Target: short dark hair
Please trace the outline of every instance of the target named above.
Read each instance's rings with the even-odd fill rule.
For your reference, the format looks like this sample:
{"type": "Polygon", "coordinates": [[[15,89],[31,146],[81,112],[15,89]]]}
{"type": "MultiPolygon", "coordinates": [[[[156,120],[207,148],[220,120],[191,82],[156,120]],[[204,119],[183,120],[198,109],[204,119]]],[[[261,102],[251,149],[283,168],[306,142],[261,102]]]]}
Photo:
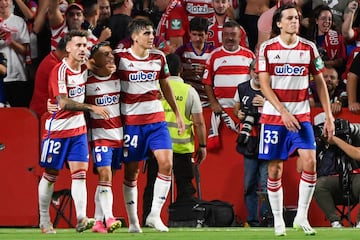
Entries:
{"type": "Polygon", "coordinates": [[[286,4],[281,6],[274,12],[274,13],[272,21],[272,36],[276,36],[280,34],[280,30],[277,25],[277,22],[280,22],[282,17],[282,13],[284,10],[291,9],[296,9],[299,13],[299,11],[296,6],[297,5],[291,4],[286,4]]]}
{"type": "Polygon", "coordinates": [[[149,20],[143,19],[135,19],[131,21],[128,27],[128,29],[130,36],[134,33],[138,32],[150,26],[153,27],[153,23],[149,20]]]}
{"type": "Polygon", "coordinates": [[[173,53],[169,53],[171,54],[166,55],[166,58],[169,69],[171,76],[178,76],[181,70],[181,62],[180,58],[177,54],[173,53]]]}
{"type": "Polygon", "coordinates": [[[62,38],[61,38],[57,45],[56,49],[60,50],[61,51],[65,51],[66,49],[66,42],[64,37],[62,38]]]}
{"type": "Polygon", "coordinates": [[[73,37],[84,37],[88,38],[89,33],[87,32],[89,31],[81,30],[73,30],[69,31],[64,37],[65,45],[66,46],[68,42],[72,40],[73,37]]]}
{"type": "Polygon", "coordinates": [[[204,31],[206,34],[208,31],[209,22],[208,19],[201,17],[195,17],[191,19],[190,24],[190,31],[200,31],[200,32],[204,31]]]}
{"type": "Polygon", "coordinates": [[[233,20],[228,20],[230,21],[226,21],[223,26],[223,28],[231,28],[236,27],[240,29],[241,27],[239,23],[233,20]]]}
{"type": "Polygon", "coordinates": [[[99,42],[91,47],[90,54],[91,59],[98,51],[101,47],[108,46],[110,47],[110,42],[108,41],[101,41],[103,42],[99,42]]]}

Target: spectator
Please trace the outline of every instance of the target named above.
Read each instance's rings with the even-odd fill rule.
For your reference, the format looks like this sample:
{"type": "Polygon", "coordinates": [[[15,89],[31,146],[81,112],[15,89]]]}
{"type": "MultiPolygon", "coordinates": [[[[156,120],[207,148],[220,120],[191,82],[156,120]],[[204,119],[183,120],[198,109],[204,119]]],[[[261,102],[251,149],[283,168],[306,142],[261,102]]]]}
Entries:
{"type": "Polygon", "coordinates": [[[111,30],[111,36],[108,40],[110,41],[111,49],[115,49],[118,43],[127,36],[128,36],[128,26],[132,19],[131,16],[131,12],[133,8],[133,0],[113,0],[115,1],[111,1],[111,6],[113,10],[113,12],[112,16],[110,16],[109,20],[109,24],[108,26],[111,30]]]}
{"type": "Polygon", "coordinates": [[[47,111],[47,101],[49,98],[48,86],[49,84],[49,79],[51,71],[55,65],[62,61],[63,58],[67,55],[65,41],[64,39],[61,39],[56,48],[56,50],[50,52],[42,61],[39,66],[35,76],[35,80],[34,91],[30,104],[30,109],[34,111],[40,119],[47,111]]]}
{"type": "Polygon", "coordinates": [[[360,113],[360,86],[359,82],[360,74],[360,67],[359,69],[360,63],[360,55],[358,54],[357,54],[353,61],[348,74],[347,79],[347,83],[346,87],[348,96],[348,106],[349,110],[353,113],[358,114],[360,113]]]}
{"type": "Polygon", "coordinates": [[[115,219],[113,215],[112,171],[119,170],[122,156],[123,132],[120,113],[120,79],[114,74],[116,67],[114,62],[114,58],[109,42],[100,42],[92,47],[90,59],[94,66],[89,74],[86,85],[86,103],[106,107],[110,114],[108,121],[101,120],[95,113],[90,113],[90,117],[88,121],[89,134],[94,166],[98,175],[98,183],[95,194],[95,224],[92,229],[93,232],[106,233],[111,233],[121,227],[121,222],[115,219]]]}
{"type": "MultiPolygon", "coordinates": [[[[48,19],[52,34],[51,44],[52,50],[55,50],[57,45],[60,40],[65,34],[71,30],[82,30],[82,25],[84,21],[84,16],[83,14],[84,10],[82,5],[75,3],[70,4],[67,8],[65,14],[65,18],[60,10],[59,5],[59,0],[50,0],[48,10],[48,19]]],[[[87,55],[88,57],[91,47],[99,40],[89,31],[88,43],[87,47],[88,51],[87,55]]]]}
{"type": "Polygon", "coordinates": [[[39,203],[40,225],[41,233],[55,233],[50,218],[49,210],[51,198],[54,190],[54,185],[57,179],[59,172],[63,167],[66,160],[69,166],[72,180],[71,189],[71,194],[75,205],[77,221],[76,232],[82,232],[92,227],[95,221],[86,217],[87,196],[86,183],[86,172],[88,168],[88,145],[86,133],[86,128],[84,115],[82,111],[92,112],[98,115],[98,118],[109,119],[109,112],[103,107],[83,103],[85,98],[85,85],[87,78],[86,65],[83,64],[86,57],[87,43],[87,32],[74,30],[65,35],[65,43],[68,56],[61,62],[54,67],[50,74],[49,89],[49,93],[52,103],[56,103],[60,109],[47,117],[43,136],[40,166],[46,169],[38,185],[39,203]],[[70,77],[71,81],[67,81],[70,77]]]}
{"type": "MultiPolygon", "coordinates": [[[[210,24],[208,29],[209,33],[208,40],[209,43],[216,47],[221,47],[223,42],[222,35],[223,27],[224,23],[234,19],[229,16],[229,12],[231,8],[230,0],[212,0],[213,7],[214,9],[214,13],[212,17],[209,21],[210,21],[210,24]]],[[[240,46],[248,48],[248,44],[247,35],[244,29],[239,24],[240,32],[240,40],[239,42],[240,46]]]]}
{"type": "Polygon", "coordinates": [[[157,27],[156,34],[158,36],[162,36],[165,40],[169,42],[170,48],[171,53],[175,52],[176,49],[182,45],[187,43],[189,40],[188,34],[189,24],[186,11],[181,0],[155,0],[154,3],[163,13],[157,27]]]}
{"type": "Polygon", "coordinates": [[[343,70],[344,63],[346,59],[346,52],[344,40],[341,34],[334,30],[332,30],[333,22],[333,15],[330,8],[324,5],[318,5],[313,11],[313,17],[310,18],[310,23],[308,35],[309,40],[311,40],[315,43],[322,58],[324,62],[326,67],[335,67],[338,71],[342,72],[343,70]]]}
{"type": "Polygon", "coordinates": [[[249,66],[255,57],[254,53],[247,49],[239,45],[241,37],[241,27],[236,21],[229,21],[224,24],[222,34],[223,42],[223,46],[214,50],[207,61],[202,81],[204,85],[205,93],[207,94],[211,109],[213,112],[211,118],[211,125],[208,138],[208,149],[215,149],[220,147],[220,141],[218,129],[220,122],[220,118],[222,118],[228,127],[236,132],[238,131],[233,121],[223,109],[229,108],[233,109],[235,103],[233,99],[236,91],[237,85],[250,79],[250,73],[249,66]]]}
{"type": "Polygon", "coordinates": [[[209,58],[210,54],[215,48],[211,44],[207,43],[208,29],[208,21],[206,18],[198,17],[194,17],[190,22],[190,42],[179,47],[176,52],[181,58],[183,69],[181,75],[184,80],[184,82],[190,84],[198,93],[202,102],[202,106],[205,107],[209,105],[208,99],[206,94],[204,90],[204,86],[202,82],[201,82],[205,67],[206,60],[209,58]]]}
{"type": "Polygon", "coordinates": [[[84,11],[84,21],[82,25],[82,29],[86,29],[92,32],[93,35],[97,37],[99,42],[105,41],[106,40],[111,36],[111,32],[110,28],[102,26],[100,27],[102,27],[97,33],[95,30],[97,26],[98,22],[99,14],[99,8],[97,0],[92,0],[90,1],[86,0],[88,1],[83,1],[84,11]]]}
{"type": "Polygon", "coordinates": [[[293,222],[293,228],[302,229],[306,235],[313,235],[317,232],[311,227],[308,221],[308,210],[316,182],[315,140],[310,119],[310,107],[308,102],[309,74],[313,75],[322,105],[325,111],[326,121],[324,127],[324,135],[330,137],[335,130],[328,95],[322,73],[324,65],[314,44],[298,36],[300,24],[300,17],[296,5],[283,5],[275,11],[272,22],[273,26],[272,32],[277,36],[263,43],[260,47],[257,67],[262,93],[266,99],[261,116],[260,122],[262,123],[260,136],[259,159],[269,160],[268,175],[268,196],[274,218],[274,228],[276,237],[286,235],[285,223],[283,217],[283,195],[282,182],[283,164],[295,151],[299,154],[298,169],[301,173],[299,185],[299,195],[297,212],[293,222]]]}
{"type": "Polygon", "coordinates": [[[4,86],[3,78],[6,77],[7,71],[7,60],[2,52],[1,54],[0,52],[0,108],[7,107],[8,103],[7,102],[5,93],[4,86]]]}
{"type": "MultiPolygon", "coordinates": [[[[346,85],[343,83],[339,81],[338,74],[335,68],[331,67],[325,67],[325,71],[323,72],[323,76],[326,83],[329,96],[331,105],[331,110],[333,114],[337,114],[341,112],[342,107],[347,107],[347,100],[346,85]]],[[[316,85],[314,81],[311,81],[310,86],[312,94],[312,97],[314,101],[314,106],[319,107],[320,107],[320,100],[318,95],[317,94],[316,85]]]]}
{"type": "MultiPolygon", "coordinates": [[[[181,62],[179,56],[175,54],[170,54],[166,56],[169,67],[170,75],[170,85],[176,96],[178,97],[176,101],[178,105],[186,127],[184,135],[179,136],[176,121],[176,117],[168,103],[164,99],[163,102],[165,116],[172,141],[174,155],[173,156],[173,169],[176,185],[176,202],[193,202],[196,191],[192,181],[194,179],[193,166],[193,153],[195,153],[195,164],[200,164],[206,157],[206,131],[200,99],[194,88],[190,85],[184,83],[180,76],[181,68],[181,62]],[[200,144],[195,148],[195,142],[200,144]],[[196,135],[193,131],[195,126],[196,135]]],[[[147,184],[144,192],[143,213],[143,219],[146,219],[151,209],[151,202],[153,198],[153,189],[157,174],[158,168],[155,158],[149,158],[147,164],[148,173],[147,178],[147,184]]]]}
{"type": "Polygon", "coordinates": [[[352,50],[348,57],[346,64],[345,70],[342,76],[341,80],[344,80],[346,83],[348,73],[353,61],[356,56],[360,51],[360,46],[359,48],[360,40],[359,27],[355,27],[354,24],[355,18],[355,14],[358,8],[358,2],[354,1],[350,2],[346,11],[344,15],[344,21],[342,27],[342,33],[346,42],[347,42],[348,46],[347,45],[348,50],[352,50]]]}
{"type": "Polygon", "coordinates": [[[129,232],[142,232],[139,222],[137,212],[138,193],[137,188],[137,181],[139,170],[139,162],[147,158],[148,152],[152,151],[159,164],[159,171],[154,186],[154,194],[151,211],[146,220],[146,225],[153,227],[157,230],[167,232],[168,228],[163,223],[160,217],[160,213],[169,191],[171,182],[172,156],[172,147],[170,135],[168,131],[164,116],[163,108],[159,96],[159,84],[162,91],[163,95],[170,105],[176,116],[180,136],[184,131],[184,123],[177,107],[174,95],[167,80],[169,74],[165,58],[162,52],[153,48],[154,32],[151,22],[143,19],[138,19],[131,22],[129,29],[133,44],[130,49],[118,49],[115,54],[119,60],[117,67],[117,72],[121,80],[121,111],[124,121],[124,147],[123,145],[125,169],[123,189],[127,212],[129,220],[129,232]]]}
{"type": "Polygon", "coordinates": [[[97,22],[93,31],[93,34],[98,38],[99,38],[102,32],[106,33],[108,31],[104,29],[109,29],[109,31],[111,35],[111,31],[110,28],[108,28],[109,22],[109,19],[111,15],[110,1],[108,0],[97,0],[99,11],[99,16],[97,22]]]}
{"type": "MultiPolygon", "coordinates": [[[[317,174],[318,180],[315,188],[314,197],[317,203],[323,212],[333,228],[342,228],[343,226],[340,220],[340,216],[337,214],[336,205],[345,205],[352,200],[358,202],[360,193],[360,164],[347,155],[344,155],[342,151],[335,145],[327,146],[327,143],[320,139],[317,143],[317,174]],[[346,178],[346,181],[340,181],[340,178],[346,178]]],[[[359,124],[352,124],[354,130],[347,136],[341,136],[347,138],[348,136],[352,146],[359,146],[360,142],[359,124]]],[[[360,212],[357,218],[357,223],[360,223],[360,212]]],[[[356,224],[356,228],[360,228],[360,224],[356,224]]]]}
{"type": "Polygon", "coordinates": [[[4,80],[5,93],[7,97],[7,100],[12,107],[28,107],[32,92],[31,94],[25,68],[25,57],[28,52],[28,49],[30,41],[29,33],[25,21],[21,18],[13,14],[12,11],[13,4],[12,0],[5,0],[0,2],[0,20],[1,18],[0,27],[0,51],[6,56],[8,64],[7,65],[7,75],[4,80]]]}
{"type": "Polygon", "coordinates": [[[339,0],[335,1],[321,0],[312,0],[312,5],[313,11],[317,6],[321,5],[325,5],[331,8],[332,13],[336,31],[341,31],[343,22],[344,16],[347,10],[346,10],[350,3],[353,2],[358,2],[354,0],[339,0]]]}
{"type": "Polygon", "coordinates": [[[257,23],[259,18],[261,14],[268,10],[270,5],[270,0],[242,0],[239,9],[239,15],[237,15],[236,21],[242,26],[243,26],[248,38],[249,44],[249,49],[254,52],[255,52],[255,48],[258,40],[258,28],[257,23]]]}
{"type": "Polygon", "coordinates": [[[267,174],[268,161],[258,160],[259,136],[260,125],[259,120],[261,110],[265,100],[261,92],[258,76],[255,70],[255,60],[253,60],[250,65],[251,73],[251,79],[238,85],[234,98],[235,103],[234,110],[234,114],[242,123],[240,127],[240,132],[237,141],[237,151],[244,156],[244,197],[247,210],[247,224],[252,227],[256,227],[260,226],[260,220],[265,217],[266,209],[265,204],[262,202],[260,210],[260,219],[258,208],[260,202],[256,191],[266,192],[268,173],[267,174]]]}

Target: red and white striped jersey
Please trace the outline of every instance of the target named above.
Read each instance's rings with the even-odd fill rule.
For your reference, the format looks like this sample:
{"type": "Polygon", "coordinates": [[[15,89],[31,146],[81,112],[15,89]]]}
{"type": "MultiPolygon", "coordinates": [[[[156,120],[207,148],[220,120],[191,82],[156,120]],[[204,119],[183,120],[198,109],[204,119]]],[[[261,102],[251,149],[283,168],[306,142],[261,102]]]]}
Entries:
{"type": "Polygon", "coordinates": [[[164,112],[160,98],[161,98],[159,87],[159,80],[164,79],[170,76],[165,56],[162,52],[156,49],[150,49],[147,57],[140,58],[134,54],[130,47],[127,49],[119,49],[115,50],[115,54],[118,60],[118,66],[117,71],[121,84],[121,113],[124,120],[123,125],[141,125],[165,121],[164,112]]]}
{"type": "MultiPolygon", "coordinates": [[[[60,26],[51,28],[51,35],[52,33],[51,40],[51,50],[56,50],[56,48],[59,42],[69,31],[65,21],[63,21],[61,25],[60,23],[60,26]]],[[[97,36],[93,35],[91,31],[88,31],[88,38],[87,49],[89,50],[89,54],[87,55],[90,55],[90,48],[98,42],[97,36]]]]}
{"type": "Polygon", "coordinates": [[[239,46],[238,50],[231,52],[222,47],[217,48],[211,53],[210,57],[206,63],[206,68],[203,77],[203,84],[209,85],[213,87],[215,96],[221,105],[222,107],[233,108],[235,103],[234,98],[238,84],[242,83],[250,79],[250,63],[256,58],[253,52],[246,48],[239,46]]]}
{"type": "MultiPolygon", "coordinates": [[[[49,79],[49,96],[54,104],[56,101],[56,96],[63,95],[67,95],[68,98],[79,103],[84,103],[85,97],[85,84],[87,80],[87,69],[85,64],[81,65],[81,70],[77,71],[74,70],[69,67],[65,59],[64,59],[52,69],[49,79]]],[[[84,115],[82,111],[73,111],[59,110],[54,114],[49,116],[46,120],[43,138],[64,138],[76,136],[86,133],[86,125],[84,115]]]]}
{"type": "MultiPolygon", "coordinates": [[[[258,72],[267,72],[270,76],[270,85],[276,95],[280,101],[290,113],[296,117],[299,122],[310,121],[310,115],[309,94],[308,90],[309,86],[309,74],[317,75],[323,72],[324,64],[320,56],[314,43],[298,36],[295,43],[291,45],[286,45],[278,36],[263,43],[260,48],[257,69],[258,72]]],[[[269,101],[265,101],[261,118],[261,123],[279,125],[283,125],[280,113],[275,109],[269,101]]]]}
{"type": "Polygon", "coordinates": [[[201,17],[209,19],[213,16],[214,12],[214,9],[212,5],[212,0],[182,0],[184,6],[187,12],[189,21],[193,18],[196,17],[201,17]]]}
{"type": "MultiPolygon", "coordinates": [[[[208,35],[207,42],[211,44],[216,47],[221,47],[222,45],[222,36],[223,26],[218,23],[214,14],[213,17],[209,19],[210,23],[210,24],[208,28],[208,35]]],[[[243,47],[249,48],[248,40],[247,38],[247,34],[245,30],[241,25],[240,27],[240,41],[239,45],[243,47]]],[[[231,20],[227,15],[225,22],[231,20]]]]}
{"type": "Polygon", "coordinates": [[[105,146],[118,148],[122,147],[123,131],[120,115],[120,80],[115,74],[105,77],[101,77],[89,72],[88,79],[86,85],[86,103],[94,105],[106,107],[110,114],[110,120],[105,120],[98,115],[90,112],[90,119],[88,123],[88,132],[89,138],[93,145],[93,147],[100,146],[105,146]]]}

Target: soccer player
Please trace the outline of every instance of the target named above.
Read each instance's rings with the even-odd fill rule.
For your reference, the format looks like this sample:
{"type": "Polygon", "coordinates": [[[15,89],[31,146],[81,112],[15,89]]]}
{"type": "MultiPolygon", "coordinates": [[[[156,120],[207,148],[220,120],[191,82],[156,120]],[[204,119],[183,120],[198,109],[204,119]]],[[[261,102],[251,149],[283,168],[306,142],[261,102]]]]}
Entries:
{"type": "Polygon", "coordinates": [[[299,25],[299,13],[294,5],[283,5],[275,11],[273,18],[273,32],[278,36],[263,43],[260,48],[257,67],[262,92],[266,99],[261,117],[261,130],[260,137],[259,158],[269,160],[268,175],[268,195],[274,218],[275,235],[280,236],[286,235],[285,224],[283,218],[283,192],[281,180],[283,169],[283,161],[287,160],[289,156],[296,152],[299,156],[299,167],[302,172],[299,187],[298,209],[293,224],[294,228],[301,229],[308,235],[313,235],[317,232],[311,227],[308,221],[308,210],[316,182],[316,167],[315,150],[316,146],[313,131],[310,120],[310,108],[308,98],[308,92],[309,82],[308,75],[312,74],[317,87],[317,91],[326,116],[324,128],[325,136],[332,137],[334,130],[333,117],[331,111],[326,85],[322,73],[324,64],[314,44],[298,36],[299,25]]]}
{"type": "Polygon", "coordinates": [[[121,111],[124,121],[124,144],[123,146],[125,169],[123,189],[127,213],[129,220],[129,232],[141,232],[137,211],[138,194],[137,187],[137,181],[139,170],[139,162],[147,158],[150,149],[158,161],[159,171],[154,186],[154,194],[151,211],[146,220],[146,225],[153,227],[159,231],[168,231],[168,229],[163,223],[160,217],[160,212],[168,194],[171,182],[171,174],[173,154],[172,149],[172,141],[165,121],[164,112],[160,98],[161,94],[159,88],[159,84],[163,95],[176,115],[176,122],[178,126],[180,136],[185,130],[184,122],[177,107],[173,93],[167,79],[170,75],[164,54],[160,51],[153,48],[154,32],[152,24],[149,20],[138,19],[132,21],[129,27],[130,34],[133,41],[131,48],[115,50],[118,58],[118,67],[117,72],[120,78],[121,84],[121,111]]]}
{"type": "Polygon", "coordinates": [[[106,233],[110,233],[121,227],[121,222],[114,218],[112,208],[113,204],[112,181],[112,170],[120,169],[120,163],[122,154],[123,134],[122,124],[120,116],[120,80],[114,73],[116,68],[110,42],[105,41],[94,45],[91,49],[90,62],[93,63],[93,67],[89,73],[88,79],[86,85],[86,102],[98,106],[105,106],[108,110],[110,114],[110,119],[105,121],[94,113],[90,113],[90,118],[88,122],[90,145],[92,150],[94,166],[96,167],[99,179],[95,194],[95,224],[92,229],[93,232],[106,233]],[[105,218],[105,226],[103,222],[105,218]]]}
{"type": "Polygon", "coordinates": [[[86,57],[87,45],[87,32],[74,30],[65,35],[66,51],[69,55],[53,68],[49,80],[49,95],[52,101],[57,103],[59,110],[51,115],[46,119],[45,128],[42,144],[42,150],[40,166],[46,169],[38,185],[39,203],[40,225],[42,233],[55,233],[50,220],[49,208],[52,195],[59,171],[63,168],[65,161],[67,161],[69,166],[72,180],[71,193],[75,205],[77,221],[76,232],[82,232],[92,227],[95,220],[87,218],[86,213],[87,198],[86,179],[86,172],[88,168],[88,146],[86,133],[87,133],[83,111],[90,112],[97,114],[99,118],[109,119],[109,112],[103,107],[88,104],[84,104],[85,94],[85,85],[87,78],[87,72],[86,65],[83,63],[86,57]]]}

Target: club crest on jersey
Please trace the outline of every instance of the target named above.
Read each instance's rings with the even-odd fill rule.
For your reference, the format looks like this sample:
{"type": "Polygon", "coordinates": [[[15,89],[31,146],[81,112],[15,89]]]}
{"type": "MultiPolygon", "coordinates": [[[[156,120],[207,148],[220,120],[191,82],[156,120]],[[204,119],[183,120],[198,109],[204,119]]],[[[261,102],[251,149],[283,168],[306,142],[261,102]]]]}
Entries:
{"type": "Polygon", "coordinates": [[[275,69],[275,74],[278,75],[292,75],[299,76],[303,75],[304,71],[305,71],[305,67],[304,66],[298,67],[300,66],[292,66],[288,64],[285,64],[281,66],[276,66],[275,69]]]}
{"type": "Polygon", "coordinates": [[[69,90],[69,97],[72,98],[83,95],[84,93],[85,95],[85,86],[78,86],[69,90]]]}
{"type": "Polygon", "coordinates": [[[171,29],[174,30],[180,30],[182,26],[182,22],[181,19],[173,19],[171,22],[171,29]]]}
{"type": "Polygon", "coordinates": [[[135,82],[140,81],[152,81],[156,80],[156,78],[157,72],[147,72],[139,71],[135,73],[130,73],[129,76],[129,81],[135,82]]]}
{"type": "Polygon", "coordinates": [[[99,106],[103,106],[115,104],[119,103],[119,95],[115,95],[111,96],[107,95],[104,95],[104,96],[96,98],[95,99],[95,104],[99,106]]]}

